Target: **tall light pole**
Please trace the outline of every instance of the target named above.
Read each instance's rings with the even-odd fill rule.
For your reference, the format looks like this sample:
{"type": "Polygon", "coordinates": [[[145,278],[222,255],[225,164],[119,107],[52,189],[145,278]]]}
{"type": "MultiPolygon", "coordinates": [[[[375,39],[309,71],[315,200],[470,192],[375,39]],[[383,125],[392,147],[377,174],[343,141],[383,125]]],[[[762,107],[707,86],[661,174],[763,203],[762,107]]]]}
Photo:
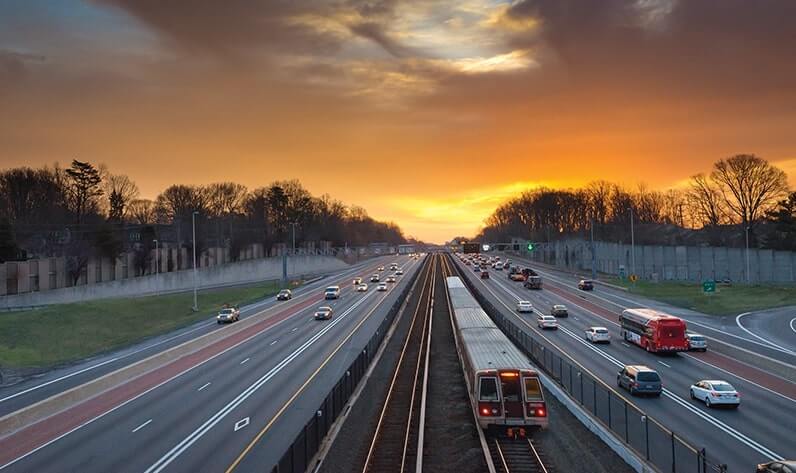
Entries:
{"type": "Polygon", "coordinates": [[[296,252],[295,235],[295,231],[297,223],[298,222],[291,222],[292,228],[292,255],[295,256],[296,252]]]}
{"type": "Polygon", "coordinates": [[[156,238],[152,241],[154,242],[156,246],[155,250],[156,262],[156,292],[159,292],[159,242],[156,238]]]}
{"type": "Polygon", "coordinates": [[[750,227],[748,224],[745,228],[746,246],[746,275],[747,285],[751,282],[750,268],[749,245],[749,233],[750,227]]]}
{"type": "Polygon", "coordinates": [[[631,260],[632,274],[634,275],[636,274],[635,257],[634,233],[634,221],[633,208],[631,205],[630,210],[630,216],[631,238],[631,260]]]}
{"type": "Polygon", "coordinates": [[[590,230],[591,238],[591,276],[593,280],[596,279],[596,253],[594,245],[594,220],[592,217],[591,222],[591,226],[590,230]]]}
{"type": "Polygon", "coordinates": [[[193,280],[194,284],[193,293],[193,311],[198,311],[197,292],[198,277],[197,272],[196,240],[195,221],[198,211],[194,211],[192,214],[192,235],[193,243],[192,247],[193,253],[193,280]]]}

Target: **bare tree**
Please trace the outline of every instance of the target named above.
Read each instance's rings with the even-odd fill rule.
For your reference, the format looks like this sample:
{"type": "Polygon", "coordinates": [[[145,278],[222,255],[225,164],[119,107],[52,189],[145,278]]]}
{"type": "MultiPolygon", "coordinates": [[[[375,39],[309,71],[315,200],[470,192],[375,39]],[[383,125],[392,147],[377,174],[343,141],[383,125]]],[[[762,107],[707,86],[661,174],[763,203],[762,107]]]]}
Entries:
{"type": "Polygon", "coordinates": [[[103,184],[104,194],[108,196],[108,218],[110,221],[121,222],[126,216],[129,204],[139,196],[139,190],[136,184],[126,175],[116,175],[108,173],[103,180],[103,184]]]}
{"type": "Polygon", "coordinates": [[[723,200],[730,212],[736,216],[745,227],[753,228],[758,220],[769,210],[788,192],[787,177],[784,171],[772,165],[765,160],[755,155],[739,154],[715,163],[711,178],[715,182],[721,185],[720,189],[722,194],[723,200]]]}
{"type": "Polygon", "coordinates": [[[700,173],[691,177],[690,189],[687,194],[687,202],[697,221],[696,223],[704,227],[714,227],[727,222],[727,216],[721,192],[718,186],[709,178],[704,174],[700,173]]]}
{"type": "Polygon", "coordinates": [[[247,196],[247,190],[245,186],[230,182],[225,182],[221,183],[215,183],[208,186],[206,190],[208,211],[212,217],[220,217],[226,215],[232,215],[241,213],[247,196]]]}
{"type": "Polygon", "coordinates": [[[143,225],[147,225],[155,223],[156,219],[155,205],[153,201],[148,199],[133,199],[126,208],[126,215],[135,223],[143,225]]]}

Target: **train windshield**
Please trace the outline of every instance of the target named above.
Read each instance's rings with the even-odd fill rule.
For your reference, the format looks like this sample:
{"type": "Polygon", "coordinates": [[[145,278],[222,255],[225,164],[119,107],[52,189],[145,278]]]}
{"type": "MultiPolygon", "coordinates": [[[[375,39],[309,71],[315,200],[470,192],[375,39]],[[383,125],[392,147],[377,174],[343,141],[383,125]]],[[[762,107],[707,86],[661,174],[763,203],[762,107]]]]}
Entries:
{"type": "Polygon", "coordinates": [[[520,398],[521,394],[521,390],[519,382],[519,378],[515,376],[516,377],[506,377],[508,378],[501,377],[502,390],[503,396],[504,401],[514,402],[522,400],[520,398]]]}
{"type": "Polygon", "coordinates": [[[525,378],[524,381],[525,385],[526,401],[543,401],[542,390],[538,378],[525,378]]]}
{"type": "Polygon", "coordinates": [[[496,378],[488,377],[486,378],[481,378],[480,380],[479,401],[498,401],[499,399],[497,384],[496,378]]]}

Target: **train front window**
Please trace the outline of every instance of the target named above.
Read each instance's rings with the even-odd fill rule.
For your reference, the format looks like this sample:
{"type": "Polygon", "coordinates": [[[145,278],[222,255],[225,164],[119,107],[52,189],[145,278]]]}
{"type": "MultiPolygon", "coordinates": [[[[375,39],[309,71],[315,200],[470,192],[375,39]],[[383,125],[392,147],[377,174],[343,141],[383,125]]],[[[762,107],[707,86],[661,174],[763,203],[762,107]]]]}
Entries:
{"type": "Polygon", "coordinates": [[[496,378],[488,377],[480,377],[479,400],[482,401],[498,401],[499,399],[496,378]]]}
{"type": "Polygon", "coordinates": [[[542,390],[538,378],[524,378],[525,388],[526,401],[543,401],[542,390]]]}
{"type": "Polygon", "coordinates": [[[501,378],[501,384],[503,396],[504,401],[512,402],[521,401],[520,397],[521,391],[518,377],[510,377],[506,378],[501,378]]]}

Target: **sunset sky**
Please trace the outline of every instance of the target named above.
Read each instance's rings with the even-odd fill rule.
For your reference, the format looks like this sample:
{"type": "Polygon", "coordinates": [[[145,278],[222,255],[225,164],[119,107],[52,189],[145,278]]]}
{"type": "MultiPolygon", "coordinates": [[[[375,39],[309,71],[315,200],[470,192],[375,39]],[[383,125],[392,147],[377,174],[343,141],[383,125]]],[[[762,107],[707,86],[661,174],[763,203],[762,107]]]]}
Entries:
{"type": "Polygon", "coordinates": [[[0,0],[0,167],[69,163],[73,158],[107,164],[112,172],[130,175],[149,199],[171,183],[207,183],[231,179],[254,189],[278,179],[298,178],[311,191],[365,207],[374,218],[397,221],[408,235],[438,243],[459,234],[471,235],[498,202],[533,185],[576,186],[598,179],[663,188],[676,186],[695,173],[708,170],[715,160],[737,153],[756,153],[784,169],[796,186],[796,2],[789,0],[542,0],[536,1],[324,0],[0,0]]]}

